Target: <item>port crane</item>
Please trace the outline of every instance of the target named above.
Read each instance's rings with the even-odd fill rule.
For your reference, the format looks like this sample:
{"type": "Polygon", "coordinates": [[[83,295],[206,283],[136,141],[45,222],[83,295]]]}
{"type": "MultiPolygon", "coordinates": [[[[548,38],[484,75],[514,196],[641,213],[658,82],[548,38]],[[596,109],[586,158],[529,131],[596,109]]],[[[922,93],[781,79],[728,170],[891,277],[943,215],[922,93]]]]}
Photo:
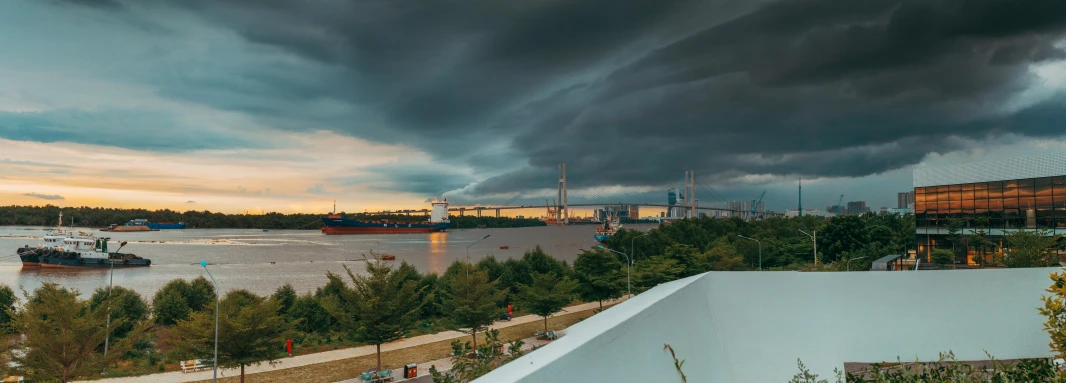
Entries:
{"type": "Polygon", "coordinates": [[[750,208],[751,219],[754,220],[756,219],[757,210],[759,205],[762,201],[765,195],[766,191],[763,191],[760,196],[756,199],[752,201],[750,208]]]}
{"type": "Polygon", "coordinates": [[[836,215],[838,216],[841,214],[842,202],[844,195],[845,194],[841,194],[838,201],[836,215]]]}

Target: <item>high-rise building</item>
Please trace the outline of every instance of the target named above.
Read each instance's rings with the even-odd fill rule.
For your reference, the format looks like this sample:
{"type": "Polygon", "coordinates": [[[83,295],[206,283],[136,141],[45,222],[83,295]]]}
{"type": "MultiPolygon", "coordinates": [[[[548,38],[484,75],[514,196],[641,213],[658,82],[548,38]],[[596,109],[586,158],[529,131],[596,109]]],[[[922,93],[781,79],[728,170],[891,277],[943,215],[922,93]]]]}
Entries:
{"type": "Polygon", "coordinates": [[[866,205],[866,201],[851,201],[847,203],[847,213],[845,214],[852,215],[861,215],[865,213],[870,212],[870,210],[866,205]]]}
{"type": "Polygon", "coordinates": [[[913,191],[898,193],[897,202],[897,208],[901,209],[912,208],[915,202],[915,192],[913,191]]]}
{"type": "MultiPolygon", "coordinates": [[[[740,201],[731,201],[726,203],[728,210],[731,210],[730,215],[733,216],[746,216],[750,214],[751,207],[753,201],[749,200],[744,200],[740,201]]],[[[756,209],[756,213],[761,213],[765,211],[765,201],[760,201],[756,209]]]]}

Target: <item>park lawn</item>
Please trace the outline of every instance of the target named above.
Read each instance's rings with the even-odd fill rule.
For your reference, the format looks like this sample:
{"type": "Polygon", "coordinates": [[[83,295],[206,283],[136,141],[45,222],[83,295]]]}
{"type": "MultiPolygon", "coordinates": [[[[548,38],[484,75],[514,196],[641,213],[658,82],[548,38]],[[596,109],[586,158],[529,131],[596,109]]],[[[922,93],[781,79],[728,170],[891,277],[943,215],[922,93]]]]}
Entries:
{"type": "MultiPolygon", "coordinates": [[[[279,370],[248,375],[249,381],[268,383],[278,383],[300,381],[323,382],[333,382],[357,378],[366,370],[376,366],[376,354],[363,356],[279,370]]],[[[449,357],[452,352],[451,339],[437,342],[390,351],[382,352],[382,368],[396,369],[413,362],[422,363],[449,357]]],[[[504,341],[528,338],[543,330],[543,321],[537,321],[501,328],[499,338],[504,341]]],[[[593,315],[595,309],[569,313],[565,312],[548,319],[549,329],[557,330],[566,328],[593,315]]],[[[239,370],[226,370],[224,378],[220,377],[219,382],[232,383],[239,381],[239,370]]],[[[484,334],[478,334],[479,343],[484,341],[484,334]]],[[[458,338],[462,341],[469,341],[469,336],[458,338]]],[[[195,383],[210,383],[212,380],[203,380],[195,383]]]]}

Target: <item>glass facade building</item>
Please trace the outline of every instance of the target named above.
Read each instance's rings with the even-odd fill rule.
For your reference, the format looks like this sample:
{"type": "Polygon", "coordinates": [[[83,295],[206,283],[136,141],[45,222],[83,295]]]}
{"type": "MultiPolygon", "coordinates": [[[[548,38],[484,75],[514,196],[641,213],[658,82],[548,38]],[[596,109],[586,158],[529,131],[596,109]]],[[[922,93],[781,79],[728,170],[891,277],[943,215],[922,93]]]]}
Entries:
{"type": "Polygon", "coordinates": [[[946,240],[950,220],[959,220],[963,227],[962,234],[967,235],[978,229],[984,230],[994,242],[1001,242],[1004,231],[1045,229],[1056,235],[1066,234],[1066,153],[934,168],[923,168],[915,171],[915,213],[918,242],[918,253],[927,261],[932,248],[951,248],[950,242],[946,240]]]}

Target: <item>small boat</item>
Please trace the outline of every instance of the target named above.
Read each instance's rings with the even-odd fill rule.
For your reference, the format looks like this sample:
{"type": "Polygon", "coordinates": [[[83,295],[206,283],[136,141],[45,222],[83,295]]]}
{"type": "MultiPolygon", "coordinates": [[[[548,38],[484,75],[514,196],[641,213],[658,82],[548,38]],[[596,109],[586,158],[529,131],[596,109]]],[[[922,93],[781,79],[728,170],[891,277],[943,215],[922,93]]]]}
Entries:
{"type": "Polygon", "coordinates": [[[504,250],[510,249],[509,248],[509,246],[505,246],[507,245],[503,246],[500,246],[499,249],[504,250]]]}
{"type": "Polygon", "coordinates": [[[397,258],[393,255],[383,255],[382,258],[382,260],[394,260],[397,258]]]}
{"type": "Polygon", "coordinates": [[[622,226],[620,222],[613,218],[609,218],[603,222],[603,225],[596,228],[594,236],[595,240],[599,242],[605,242],[622,226]]]}

